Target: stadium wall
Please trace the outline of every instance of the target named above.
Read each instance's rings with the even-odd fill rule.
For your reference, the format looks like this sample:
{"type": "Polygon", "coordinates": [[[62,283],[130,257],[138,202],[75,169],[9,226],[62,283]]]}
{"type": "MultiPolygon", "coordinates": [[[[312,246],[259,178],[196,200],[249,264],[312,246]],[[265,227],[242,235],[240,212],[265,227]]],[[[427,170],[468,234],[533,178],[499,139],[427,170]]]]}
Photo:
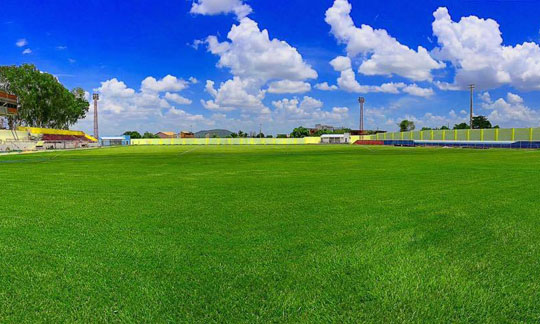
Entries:
{"type": "Polygon", "coordinates": [[[192,138],[156,139],[131,139],[131,145],[295,145],[318,144],[320,143],[320,137],[306,137],[304,138],[192,138]]]}
{"type": "Polygon", "coordinates": [[[506,129],[482,129],[444,130],[429,130],[421,131],[401,132],[381,133],[374,135],[369,135],[361,136],[360,140],[403,140],[426,141],[450,141],[448,142],[464,141],[485,142],[483,141],[503,142],[508,141],[512,142],[521,141],[540,141],[540,128],[510,128],[506,129]]]}

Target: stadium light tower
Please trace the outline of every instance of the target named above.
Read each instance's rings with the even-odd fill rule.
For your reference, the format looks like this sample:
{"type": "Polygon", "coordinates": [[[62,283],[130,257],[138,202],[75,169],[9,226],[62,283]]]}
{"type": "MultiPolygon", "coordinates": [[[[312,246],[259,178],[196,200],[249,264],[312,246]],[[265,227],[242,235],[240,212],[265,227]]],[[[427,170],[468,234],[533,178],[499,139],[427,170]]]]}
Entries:
{"type": "Polygon", "coordinates": [[[474,84],[470,84],[469,86],[470,92],[470,129],[473,129],[473,94],[475,86],[474,84]]]}
{"type": "Polygon", "coordinates": [[[99,139],[98,123],[98,107],[99,95],[98,93],[94,93],[93,95],[94,107],[94,137],[97,139],[99,139]]]}
{"type": "Polygon", "coordinates": [[[359,100],[360,108],[360,122],[359,127],[360,133],[362,133],[364,129],[364,108],[365,98],[363,97],[359,97],[358,102],[359,100]]]}

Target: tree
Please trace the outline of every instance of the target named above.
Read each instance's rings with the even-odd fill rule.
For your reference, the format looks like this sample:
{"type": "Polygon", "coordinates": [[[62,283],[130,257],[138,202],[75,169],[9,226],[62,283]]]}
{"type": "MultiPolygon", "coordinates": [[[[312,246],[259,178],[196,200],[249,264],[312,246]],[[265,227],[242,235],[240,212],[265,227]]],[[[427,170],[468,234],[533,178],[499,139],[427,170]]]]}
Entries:
{"type": "Polygon", "coordinates": [[[122,134],[124,135],[130,136],[131,139],[138,139],[142,138],[141,134],[139,132],[135,131],[127,131],[122,134]]]}
{"type": "Polygon", "coordinates": [[[413,121],[407,120],[402,120],[398,125],[400,129],[401,132],[413,131],[415,129],[415,125],[413,121]]]}
{"type": "Polygon", "coordinates": [[[287,135],[285,134],[277,134],[276,138],[287,138],[287,135]]]}
{"type": "Polygon", "coordinates": [[[267,135],[266,138],[273,138],[273,136],[271,135],[267,135]]]}
{"type": "Polygon", "coordinates": [[[478,115],[480,116],[475,116],[474,115],[472,125],[473,123],[473,129],[488,129],[492,128],[492,124],[491,123],[487,118],[486,116],[478,115]]]}
{"type": "Polygon", "coordinates": [[[296,138],[302,138],[310,135],[309,131],[310,130],[301,126],[296,128],[295,128],[291,134],[291,137],[296,138]]]}
{"type": "Polygon", "coordinates": [[[468,124],[463,122],[464,123],[456,124],[454,125],[453,129],[469,129],[469,125],[468,124]]]}
{"type": "Polygon", "coordinates": [[[238,137],[243,138],[247,138],[248,134],[243,132],[244,131],[239,130],[238,133],[238,137]]]}
{"type": "Polygon", "coordinates": [[[431,129],[433,128],[427,127],[422,127],[421,131],[433,130],[431,129]]]}
{"type": "Polygon", "coordinates": [[[444,130],[449,130],[449,127],[445,125],[444,125],[439,129],[444,130]]]}
{"type": "Polygon", "coordinates": [[[257,138],[264,138],[265,137],[264,133],[260,132],[262,133],[257,134],[256,137],[257,138]]]}
{"type": "Polygon", "coordinates": [[[26,64],[19,66],[0,66],[0,82],[7,91],[18,96],[19,100],[19,104],[18,115],[11,118],[10,122],[17,125],[23,125],[33,127],[39,127],[65,129],[74,124],[80,119],[84,118],[89,109],[89,103],[85,98],[85,91],[80,88],[75,88],[71,92],[60,83],[57,78],[50,74],[39,71],[34,65],[26,64]]]}
{"type": "Polygon", "coordinates": [[[142,138],[147,139],[159,138],[159,136],[149,132],[145,132],[142,137],[142,138]]]}

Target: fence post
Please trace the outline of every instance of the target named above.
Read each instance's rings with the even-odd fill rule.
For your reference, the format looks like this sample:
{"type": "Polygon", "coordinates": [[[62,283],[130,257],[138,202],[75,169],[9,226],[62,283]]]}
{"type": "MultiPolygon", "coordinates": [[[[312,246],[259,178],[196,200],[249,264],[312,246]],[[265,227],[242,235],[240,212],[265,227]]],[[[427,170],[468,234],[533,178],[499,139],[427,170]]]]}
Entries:
{"type": "Polygon", "coordinates": [[[512,128],[511,139],[513,141],[515,141],[515,128],[512,128]]]}
{"type": "Polygon", "coordinates": [[[481,141],[484,141],[484,129],[481,129],[481,135],[480,133],[481,137],[481,141]]]}
{"type": "Polygon", "coordinates": [[[446,130],[442,130],[442,139],[444,142],[446,138],[446,134],[445,136],[446,133],[446,130]]]}
{"type": "Polygon", "coordinates": [[[495,141],[498,141],[499,139],[499,130],[497,127],[495,130],[495,141]]]}
{"type": "Polygon", "coordinates": [[[457,141],[457,129],[455,129],[454,132],[454,141],[457,141]]]}
{"type": "Polygon", "coordinates": [[[404,138],[404,132],[400,132],[400,137],[402,141],[404,138]]]}
{"type": "Polygon", "coordinates": [[[467,132],[467,141],[470,141],[470,137],[471,129],[468,129],[467,132]]]}
{"type": "Polygon", "coordinates": [[[533,130],[532,126],[529,130],[529,141],[532,142],[533,140],[533,130]]]}
{"type": "Polygon", "coordinates": [[[434,132],[435,131],[431,130],[431,135],[430,133],[431,140],[434,140],[434,132]]]}
{"type": "Polygon", "coordinates": [[[424,131],[420,131],[420,140],[423,140],[423,137],[424,131]]]}
{"type": "Polygon", "coordinates": [[[411,141],[412,140],[414,139],[413,135],[413,131],[410,131],[410,137],[409,135],[411,141]]]}

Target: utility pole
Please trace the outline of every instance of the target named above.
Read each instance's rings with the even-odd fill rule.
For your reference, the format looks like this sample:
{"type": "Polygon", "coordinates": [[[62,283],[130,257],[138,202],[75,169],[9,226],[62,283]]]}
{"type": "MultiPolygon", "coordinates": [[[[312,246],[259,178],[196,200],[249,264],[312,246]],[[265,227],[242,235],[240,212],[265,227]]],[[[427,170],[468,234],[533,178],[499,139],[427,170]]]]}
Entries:
{"type": "Polygon", "coordinates": [[[363,97],[359,97],[358,102],[359,100],[360,108],[360,121],[359,126],[360,134],[362,134],[364,130],[364,108],[365,98],[363,97]]]}
{"type": "Polygon", "coordinates": [[[262,124],[260,124],[260,129],[258,138],[259,137],[263,137],[261,136],[262,132],[262,124]]]}
{"type": "Polygon", "coordinates": [[[473,129],[473,94],[475,86],[474,84],[470,84],[469,86],[470,92],[470,129],[473,129]]]}
{"type": "Polygon", "coordinates": [[[98,93],[94,93],[93,95],[94,107],[94,137],[99,140],[98,118],[98,107],[99,95],[98,93]]]}

